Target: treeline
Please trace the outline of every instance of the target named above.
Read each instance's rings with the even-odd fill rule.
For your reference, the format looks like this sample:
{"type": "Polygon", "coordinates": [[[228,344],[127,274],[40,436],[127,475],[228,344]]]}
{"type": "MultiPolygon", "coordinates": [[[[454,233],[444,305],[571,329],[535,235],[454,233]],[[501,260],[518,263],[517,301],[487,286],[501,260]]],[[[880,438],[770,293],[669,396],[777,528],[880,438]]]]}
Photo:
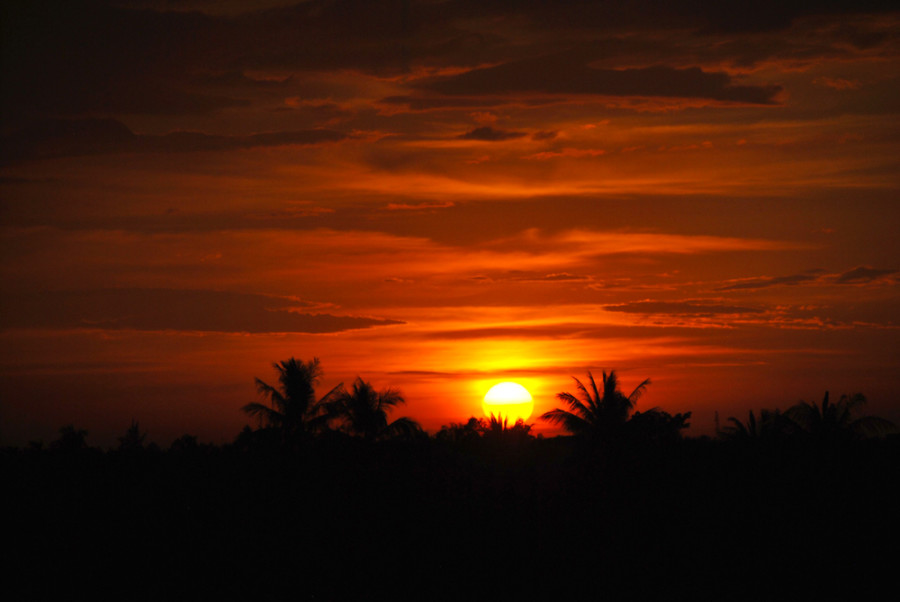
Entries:
{"type": "MultiPolygon", "coordinates": [[[[391,420],[388,414],[406,402],[398,389],[388,388],[379,391],[359,376],[348,391],[341,383],[320,397],[315,393],[323,372],[317,357],[305,362],[292,358],[273,364],[279,379],[275,387],[258,378],[255,385],[264,402],[250,402],[241,409],[257,421],[257,428],[245,427],[230,446],[239,450],[296,450],[327,441],[332,446],[341,441],[362,440],[368,443],[388,441],[424,441],[430,438],[443,443],[471,444],[476,441],[521,445],[533,438],[532,425],[519,421],[510,426],[504,418],[492,415],[488,419],[471,417],[467,422],[446,424],[431,438],[416,421],[404,416],[391,420]]],[[[587,444],[600,447],[671,444],[680,440],[690,424],[691,411],[673,415],[658,408],[636,412],[636,404],[651,383],[647,378],[627,396],[620,390],[616,371],[603,372],[599,384],[589,371],[586,383],[573,377],[577,393],[561,392],[556,397],[565,406],[545,412],[539,419],[561,426],[568,434],[587,444]]],[[[730,416],[723,428],[716,413],[716,437],[724,441],[763,442],[793,441],[844,442],[896,433],[896,426],[886,418],[861,414],[867,400],[863,394],[842,395],[836,403],[831,401],[827,391],[821,404],[802,401],[787,409],[750,411],[746,420],[730,416]]],[[[138,451],[160,451],[134,421],[110,451],[130,453],[138,451]]],[[[87,450],[87,431],[68,424],[60,429],[58,438],[49,445],[50,452],[87,450]]],[[[185,434],[173,442],[169,451],[184,452],[212,448],[209,444],[201,445],[195,436],[185,434]]],[[[33,442],[27,450],[41,451],[44,443],[33,442]]]]}
{"type": "Polygon", "coordinates": [[[808,423],[799,409],[727,422],[719,437],[683,438],[691,414],[634,409],[647,380],[628,395],[621,392],[614,372],[575,383],[576,392],[559,394],[560,407],[543,416],[562,425],[570,436],[534,437],[529,424],[471,418],[428,435],[409,420],[389,416],[403,399],[395,389],[376,390],[361,379],[318,396],[315,389],[318,361],[277,363],[278,384],[257,381],[262,400],[243,409],[258,421],[224,445],[204,444],[188,434],[160,450],[134,422],[108,452],[88,446],[85,431],[69,426],[50,445],[1,452],[0,463],[5,485],[4,544],[5,589],[16,599],[50,599],[50,590],[108,592],[114,577],[131,585],[111,593],[122,599],[372,599],[617,598],[679,593],[730,598],[772,593],[803,597],[851,586],[856,599],[873,598],[894,572],[894,555],[882,551],[898,528],[900,437],[865,438],[858,397],[808,404],[808,423]]]}

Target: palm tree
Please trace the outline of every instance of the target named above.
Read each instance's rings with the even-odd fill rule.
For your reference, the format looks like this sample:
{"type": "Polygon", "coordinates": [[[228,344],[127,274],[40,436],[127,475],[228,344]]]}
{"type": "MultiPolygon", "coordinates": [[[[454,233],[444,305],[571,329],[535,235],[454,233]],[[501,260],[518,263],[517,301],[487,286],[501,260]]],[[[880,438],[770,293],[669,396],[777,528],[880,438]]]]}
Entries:
{"type": "Polygon", "coordinates": [[[389,388],[377,392],[372,385],[358,376],[350,391],[341,390],[328,405],[328,416],[342,421],[342,429],[349,434],[372,441],[396,437],[408,437],[414,435],[422,430],[418,423],[406,417],[399,418],[389,423],[387,413],[396,406],[406,402],[398,390],[389,388]]]}
{"type": "Polygon", "coordinates": [[[733,417],[728,418],[729,425],[717,430],[717,434],[723,439],[738,440],[774,439],[795,433],[798,429],[797,425],[786,414],[782,414],[780,410],[774,410],[760,409],[758,419],[750,409],[747,421],[743,422],[737,418],[733,417]]]}
{"type": "Polygon", "coordinates": [[[587,435],[608,438],[620,435],[636,403],[650,383],[650,379],[646,379],[635,388],[630,395],[626,396],[618,389],[618,379],[615,371],[611,370],[609,374],[603,371],[602,392],[598,388],[591,373],[588,373],[590,389],[573,376],[580,397],[567,392],[562,392],[557,395],[558,399],[567,405],[568,409],[555,409],[542,414],[541,419],[560,425],[569,432],[576,435],[587,435]]]}
{"type": "Polygon", "coordinates": [[[807,402],[801,402],[788,409],[785,414],[806,432],[813,436],[827,439],[848,438],[859,438],[870,435],[880,435],[891,431],[896,427],[891,421],[877,416],[855,416],[867,401],[864,395],[858,393],[851,396],[845,394],[841,396],[837,403],[830,403],[828,390],[826,390],[821,406],[807,402]]]}
{"type": "Polygon", "coordinates": [[[315,396],[315,388],[323,374],[317,357],[307,362],[299,361],[292,357],[272,365],[278,373],[279,386],[277,388],[268,384],[259,378],[255,380],[258,392],[269,401],[269,405],[256,402],[245,405],[242,410],[249,415],[259,418],[261,424],[280,432],[283,441],[301,438],[313,433],[327,428],[329,417],[325,411],[328,403],[335,398],[342,389],[342,385],[336,386],[318,401],[315,396]]]}

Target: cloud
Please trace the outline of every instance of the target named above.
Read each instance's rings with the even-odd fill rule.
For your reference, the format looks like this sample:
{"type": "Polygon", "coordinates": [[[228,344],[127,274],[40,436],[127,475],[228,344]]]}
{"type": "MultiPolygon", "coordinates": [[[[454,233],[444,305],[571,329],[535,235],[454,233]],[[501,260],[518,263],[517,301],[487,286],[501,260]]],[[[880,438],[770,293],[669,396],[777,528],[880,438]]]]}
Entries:
{"type": "Polygon", "coordinates": [[[752,290],[781,286],[818,285],[858,285],[874,283],[885,283],[895,281],[892,277],[900,274],[900,270],[888,269],[878,269],[867,266],[860,266],[843,273],[828,273],[824,270],[811,270],[798,274],[774,277],[762,277],[736,280],[729,284],[715,289],[719,291],[752,290]]]}
{"type": "Polygon", "coordinates": [[[409,203],[389,203],[384,209],[391,211],[422,211],[454,207],[455,203],[448,201],[444,202],[431,202],[409,203]]]}
{"type": "MultiPolygon", "coordinates": [[[[878,15],[896,9],[893,3],[876,0],[861,2],[769,2],[740,5],[703,0],[685,5],[659,0],[545,3],[511,3],[506,0],[388,1],[329,0],[238,2],[128,0],[79,2],[8,2],[4,14],[4,45],[2,117],[14,124],[24,115],[158,115],[209,114],[224,109],[254,106],[262,89],[274,82],[245,75],[261,69],[284,73],[341,71],[396,78],[414,78],[429,74],[503,63],[495,73],[508,74],[512,58],[581,45],[556,76],[545,68],[534,73],[519,69],[528,85],[516,87],[510,79],[496,82],[504,94],[550,87],[553,94],[575,93],[696,97],[770,105],[776,86],[738,86],[725,75],[668,67],[652,67],[651,56],[684,65],[721,64],[723,57],[736,63],[779,55],[806,60],[837,53],[891,44],[890,20],[878,15]],[[786,42],[760,33],[791,27],[803,16],[826,15],[810,37],[786,42]],[[589,69],[587,55],[621,65],[622,69],[589,69]],[[859,24],[863,17],[838,20],[836,16],[855,13],[881,25],[868,31],[859,24]],[[648,76],[657,80],[635,85],[648,76]]],[[[468,75],[450,86],[474,83],[468,75]]],[[[528,59],[526,63],[541,65],[542,59],[528,59]]]]}
{"type": "Polygon", "coordinates": [[[300,312],[316,308],[312,304],[289,298],[253,294],[206,290],[141,289],[107,289],[88,291],[64,291],[12,294],[4,296],[2,303],[3,310],[0,325],[2,329],[87,329],[160,331],[165,330],[207,332],[280,333],[328,333],[402,323],[398,321],[376,318],[300,312]]]}
{"type": "Polygon", "coordinates": [[[836,276],[835,281],[839,284],[850,284],[855,285],[883,281],[887,279],[887,277],[900,274],[900,270],[884,269],[877,269],[866,266],[861,266],[836,276]]]}
{"type": "Polygon", "coordinates": [[[588,157],[592,158],[607,154],[604,149],[591,149],[569,148],[564,148],[557,151],[545,151],[523,157],[526,159],[544,161],[559,158],[584,158],[588,157]]]}
{"type": "Polygon", "coordinates": [[[523,132],[519,132],[497,129],[490,126],[482,126],[474,129],[458,136],[459,139],[470,140],[488,141],[493,142],[522,138],[528,135],[523,132]]]}
{"type": "Polygon", "coordinates": [[[660,66],[615,69],[591,67],[589,57],[574,51],[569,52],[511,61],[499,65],[472,70],[454,76],[432,78],[414,84],[418,89],[453,96],[467,96],[521,94],[623,96],[693,98],[766,105],[775,103],[775,98],[782,88],[776,85],[760,86],[735,85],[731,76],[723,72],[706,72],[697,67],[679,68],[660,66]]]}
{"type": "Polygon", "coordinates": [[[753,278],[740,281],[715,289],[720,291],[737,290],[750,290],[778,286],[793,286],[818,281],[821,276],[821,271],[812,271],[799,274],[776,277],[769,277],[753,278]]]}
{"type": "Polygon", "coordinates": [[[606,311],[610,311],[637,314],[660,314],[680,316],[689,316],[702,317],[722,315],[753,314],[763,313],[765,310],[759,308],[693,301],[684,301],[672,302],[648,300],[603,306],[606,311]]]}
{"type": "Polygon", "coordinates": [[[532,227],[513,238],[497,240],[494,244],[510,248],[525,244],[531,248],[540,248],[548,252],[556,247],[567,254],[589,257],[594,256],[620,254],[688,254],[737,251],[793,250],[808,248],[805,244],[774,240],[695,235],[641,232],[604,231],[581,229],[575,229],[554,233],[545,233],[532,227]]]}
{"type": "Polygon", "coordinates": [[[560,323],[554,324],[491,327],[429,331],[421,336],[429,340],[458,340],[481,339],[539,339],[582,338],[599,338],[609,336],[601,325],[590,323],[560,323]]]}
{"type": "Polygon", "coordinates": [[[487,275],[478,275],[471,277],[472,280],[488,282],[582,282],[590,281],[591,277],[566,272],[552,273],[528,272],[517,270],[497,274],[487,275]]]}
{"type": "Polygon", "coordinates": [[[299,145],[310,145],[340,141],[348,138],[347,134],[333,130],[321,129],[293,131],[268,132],[246,135],[214,135],[197,132],[178,131],[159,136],[136,134],[121,122],[111,119],[82,119],[74,120],[52,119],[38,122],[5,137],[0,142],[0,162],[5,163],[17,161],[72,156],[129,152],[190,152],[228,150],[268,146],[299,145]]]}

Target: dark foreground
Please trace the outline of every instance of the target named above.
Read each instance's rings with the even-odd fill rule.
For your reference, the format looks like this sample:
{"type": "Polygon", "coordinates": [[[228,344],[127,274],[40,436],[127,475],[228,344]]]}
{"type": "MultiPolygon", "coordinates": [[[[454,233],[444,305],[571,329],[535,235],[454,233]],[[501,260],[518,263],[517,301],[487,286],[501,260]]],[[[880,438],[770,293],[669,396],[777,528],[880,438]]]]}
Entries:
{"type": "Polygon", "coordinates": [[[706,440],[685,440],[662,446],[589,447],[567,438],[450,444],[432,439],[369,445],[353,440],[332,441],[293,452],[201,447],[164,452],[35,451],[9,450],[1,453],[6,511],[3,518],[4,590],[21,599],[106,593],[122,599],[474,599],[511,598],[637,599],[648,593],[677,597],[735,599],[756,596],[804,599],[815,593],[851,592],[856,599],[874,598],[883,585],[894,582],[897,559],[899,439],[831,444],[737,444],[706,440]]]}

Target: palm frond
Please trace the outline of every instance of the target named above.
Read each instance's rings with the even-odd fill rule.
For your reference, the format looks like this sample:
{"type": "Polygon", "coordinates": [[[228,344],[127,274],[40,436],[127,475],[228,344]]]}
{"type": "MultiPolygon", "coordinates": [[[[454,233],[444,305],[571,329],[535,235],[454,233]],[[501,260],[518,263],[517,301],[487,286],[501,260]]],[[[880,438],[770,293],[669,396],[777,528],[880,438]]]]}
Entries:
{"type": "Polygon", "coordinates": [[[404,438],[410,438],[423,431],[419,423],[407,417],[402,417],[395,420],[385,427],[382,434],[386,438],[393,438],[397,437],[404,438]]]}
{"type": "Polygon", "coordinates": [[[651,380],[647,378],[635,388],[631,394],[627,398],[631,406],[633,407],[646,390],[647,386],[651,385],[651,380]]]}
{"type": "MultiPolygon", "coordinates": [[[[590,408],[585,410],[585,414],[590,414],[594,413],[596,406],[596,399],[592,397],[590,393],[583,383],[577,378],[573,377],[574,382],[575,381],[577,390],[580,392],[583,402],[580,403],[581,407],[586,408],[590,408]]],[[[590,382],[593,383],[593,379],[589,372],[590,382]]],[[[574,399],[574,396],[567,394],[574,399]]]]}
{"type": "Polygon", "coordinates": [[[252,402],[242,407],[241,410],[250,416],[259,418],[263,422],[271,426],[280,425],[283,421],[283,415],[279,412],[270,407],[260,403],[252,402]]]}
{"type": "Polygon", "coordinates": [[[592,416],[592,411],[573,395],[567,392],[562,392],[557,394],[557,398],[568,405],[571,409],[571,410],[580,414],[584,417],[592,416]]]}
{"type": "MultiPolygon", "coordinates": [[[[591,372],[589,370],[588,375],[589,379],[593,393],[593,398],[588,394],[586,397],[591,406],[596,412],[602,402],[602,398],[599,392],[594,378],[591,372]]],[[[603,374],[604,382],[605,384],[606,378],[605,371],[603,374]]]]}
{"type": "Polygon", "coordinates": [[[590,423],[583,418],[570,412],[560,409],[553,409],[541,415],[541,419],[561,426],[567,431],[573,434],[576,434],[588,431],[590,428],[590,423]]]}
{"type": "Polygon", "coordinates": [[[879,436],[891,433],[896,430],[896,426],[891,420],[876,416],[863,416],[850,423],[850,428],[859,435],[868,436],[879,436]]]}
{"type": "Polygon", "coordinates": [[[405,404],[405,400],[399,390],[391,388],[387,388],[377,395],[379,408],[392,408],[398,405],[405,404]]]}

